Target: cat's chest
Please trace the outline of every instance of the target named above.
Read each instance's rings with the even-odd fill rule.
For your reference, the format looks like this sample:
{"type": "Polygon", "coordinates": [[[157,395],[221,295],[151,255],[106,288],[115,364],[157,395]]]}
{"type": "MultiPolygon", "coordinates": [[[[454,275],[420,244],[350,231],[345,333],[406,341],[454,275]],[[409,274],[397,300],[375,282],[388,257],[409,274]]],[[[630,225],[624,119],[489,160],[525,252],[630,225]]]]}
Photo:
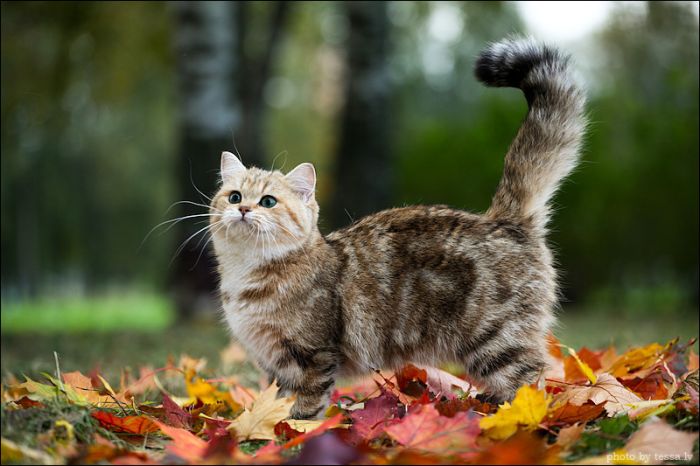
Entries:
{"type": "Polygon", "coordinates": [[[245,347],[248,352],[253,354],[259,361],[263,362],[271,356],[270,349],[279,346],[281,341],[285,338],[284,328],[278,322],[276,315],[279,296],[275,292],[256,300],[244,299],[253,290],[260,290],[272,284],[256,280],[248,274],[246,269],[241,268],[237,270],[229,270],[221,276],[220,290],[225,319],[232,334],[245,347]]]}

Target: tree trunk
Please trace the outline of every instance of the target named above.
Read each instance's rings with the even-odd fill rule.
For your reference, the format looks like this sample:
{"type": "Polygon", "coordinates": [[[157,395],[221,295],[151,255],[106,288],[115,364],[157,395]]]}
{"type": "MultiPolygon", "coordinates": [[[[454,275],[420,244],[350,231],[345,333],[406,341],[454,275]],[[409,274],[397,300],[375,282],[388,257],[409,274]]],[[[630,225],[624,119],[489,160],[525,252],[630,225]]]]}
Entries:
{"type": "MultiPolygon", "coordinates": [[[[267,40],[257,57],[247,53],[244,43],[252,12],[246,2],[173,2],[175,17],[175,42],[181,103],[181,150],[177,175],[180,185],[177,200],[208,204],[208,199],[203,196],[215,192],[221,151],[227,150],[239,153],[245,164],[261,166],[265,156],[262,141],[264,106],[262,101],[264,85],[268,78],[289,10],[287,2],[275,2],[269,19],[267,40]]],[[[214,307],[216,280],[214,259],[206,249],[207,231],[196,233],[207,225],[206,216],[180,222],[178,236],[180,244],[189,241],[176,258],[171,282],[175,291],[175,300],[179,318],[184,321],[201,309],[214,307]]],[[[178,210],[178,217],[208,212],[207,207],[181,203],[178,210]]]]}
{"type": "MultiPolygon", "coordinates": [[[[236,5],[228,2],[172,2],[175,15],[175,46],[181,114],[180,150],[177,177],[179,188],[177,199],[205,204],[209,201],[197,191],[210,195],[215,190],[221,151],[232,149],[232,137],[239,132],[241,117],[234,84],[240,66],[236,54],[236,5]]],[[[205,239],[198,243],[206,232],[201,232],[190,240],[175,259],[173,266],[173,282],[178,315],[182,320],[191,317],[201,306],[199,302],[202,296],[211,296],[215,286],[214,261],[206,251],[200,255],[205,239]]],[[[206,225],[206,217],[182,221],[178,224],[179,245],[206,225]]],[[[177,210],[177,217],[208,212],[206,207],[182,203],[177,210]]]]}
{"type": "Polygon", "coordinates": [[[355,219],[389,206],[391,201],[392,183],[390,144],[390,85],[388,71],[388,32],[387,1],[356,1],[343,4],[349,23],[347,50],[345,105],[342,118],[339,149],[336,162],[335,190],[332,203],[330,217],[333,228],[345,225],[355,219]]]}

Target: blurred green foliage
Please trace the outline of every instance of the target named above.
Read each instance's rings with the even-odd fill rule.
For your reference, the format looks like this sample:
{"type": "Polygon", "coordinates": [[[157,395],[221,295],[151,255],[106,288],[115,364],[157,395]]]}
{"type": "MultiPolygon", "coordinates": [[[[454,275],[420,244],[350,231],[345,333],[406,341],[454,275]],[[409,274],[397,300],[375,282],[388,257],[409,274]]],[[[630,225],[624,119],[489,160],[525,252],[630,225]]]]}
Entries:
{"type": "MultiPolygon", "coordinates": [[[[172,50],[172,16],[167,3],[2,2],[2,259],[3,331],[11,299],[74,288],[79,294],[107,288],[114,283],[163,290],[174,248],[174,235],[154,235],[140,248],[147,231],[167,217],[167,208],[174,202],[178,104],[172,50]]],[[[567,300],[638,309],[660,301],[658,312],[670,312],[698,305],[698,16],[689,3],[653,2],[646,4],[619,4],[602,32],[587,39],[588,47],[571,48],[591,92],[591,123],[582,164],[557,197],[551,239],[559,261],[567,300]]],[[[392,51],[389,70],[393,93],[393,131],[396,180],[395,204],[444,203],[478,212],[487,208],[500,176],[504,154],[527,109],[518,90],[487,89],[477,84],[471,72],[475,55],[487,42],[524,29],[512,2],[391,2],[390,9],[392,51]],[[447,16],[450,28],[436,29],[447,16]]],[[[304,160],[317,163],[319,175],[319,195],[324,209],[334,181],[330,178],[337,141],[347,21],[334,2],[297,2],[279,57],[264,93],[269,110],[264,131],[270,164],[287,169],[304,160]]]]}
{"type": "Polygon", "coordinates": [[[159,331],[171,324],[175,320],[171,303],[161,294],[142,292],[130,290],[114,290],[95,296],[85,297],[73,294],[61,297],[53,296],[43,296],[38,299],[3,302],[1,318],[3,332],[31,332],[50,333],[63,332],[70,333],[91,331],[96,332],[110,332],[116,329],[137,330],[142,332],[159,331]]]}

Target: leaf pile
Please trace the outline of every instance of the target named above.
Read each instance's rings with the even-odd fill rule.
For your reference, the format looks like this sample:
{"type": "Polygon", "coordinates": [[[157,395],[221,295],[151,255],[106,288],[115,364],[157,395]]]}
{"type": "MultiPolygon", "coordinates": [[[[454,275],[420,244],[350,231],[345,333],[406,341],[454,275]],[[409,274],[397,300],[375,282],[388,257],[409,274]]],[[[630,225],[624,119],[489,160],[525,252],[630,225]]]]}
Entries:
{"type": "MultiPolygon", "coordinates": [[[[596,351],[585,348],[575,351],[550,338],[551,367],[537,386],[521,386],[513,400],[496,407],[476,400],[476,391],[464,376],[433,368],[409,365],[394,373],[377,372],[370,378],[336,388],[323,419],[303,421],[288,419],[294,399],[279,396],[276,384],[254,389],[240,385],[236,377],[207,378],[206,361],[183,356],[178,364],[155,370],[143,369],[139,378],[133,378],[125,371],[116,390],[96,372],[86,376],[79,372],[45,374],[45,381],[11,379],[2,386],[2,463],[54,464],[58,463],[167,464],[514,464],[524,463],[647,464],[697,462],[698,420],[698,357],[692,350],[693,341],[683,344],[675,340],[663,345],[656,343],[617,354],[614,348],[596,351]]],[[[236,345],[231,350],[241,361],[245,356],[236,345]]]]}

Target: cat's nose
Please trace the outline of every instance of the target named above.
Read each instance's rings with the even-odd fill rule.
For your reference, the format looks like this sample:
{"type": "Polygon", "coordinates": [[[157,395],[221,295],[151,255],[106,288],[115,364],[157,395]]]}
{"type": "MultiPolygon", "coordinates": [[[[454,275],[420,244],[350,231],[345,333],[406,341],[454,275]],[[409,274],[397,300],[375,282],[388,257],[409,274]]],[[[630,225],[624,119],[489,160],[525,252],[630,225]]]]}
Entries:
{"type": "Polygon", "coordinates": [[[242,216],[245,216],[245,214],[250,212],[251,210],[249,207],[245,206],[240,206],[239,209],[240,213],[241,211],[242,216]]]}

